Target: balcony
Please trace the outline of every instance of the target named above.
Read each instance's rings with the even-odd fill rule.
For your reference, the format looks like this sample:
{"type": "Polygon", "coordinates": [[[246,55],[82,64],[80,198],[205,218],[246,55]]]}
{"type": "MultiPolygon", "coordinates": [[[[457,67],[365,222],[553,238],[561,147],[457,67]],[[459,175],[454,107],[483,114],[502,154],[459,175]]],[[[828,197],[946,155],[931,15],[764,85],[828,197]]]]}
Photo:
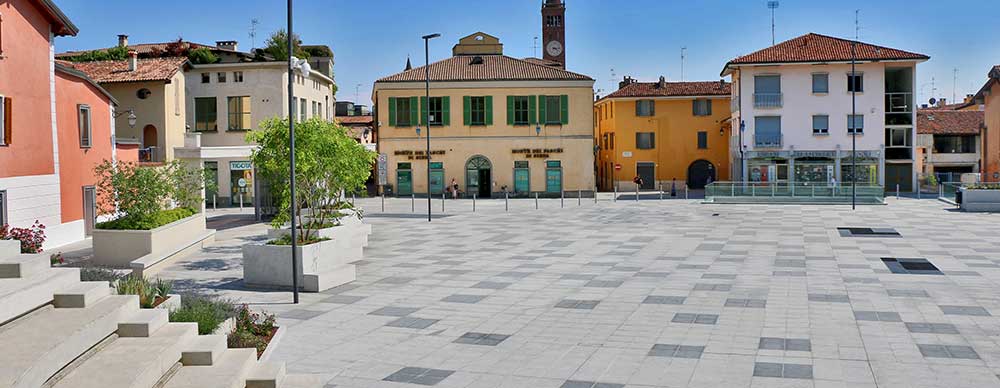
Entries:
{"type": "Polygon", "coordinates": [[[782,143],[783,137],[780,132],[765,132],[761,133],[754,133],[754,142],[755,148],[782,148],[782,143]]]}
{"type": "Polygon", "coordinates": [[[754,108],[778,108],[782,107],[782,93],[754,93],[754,108]]]}

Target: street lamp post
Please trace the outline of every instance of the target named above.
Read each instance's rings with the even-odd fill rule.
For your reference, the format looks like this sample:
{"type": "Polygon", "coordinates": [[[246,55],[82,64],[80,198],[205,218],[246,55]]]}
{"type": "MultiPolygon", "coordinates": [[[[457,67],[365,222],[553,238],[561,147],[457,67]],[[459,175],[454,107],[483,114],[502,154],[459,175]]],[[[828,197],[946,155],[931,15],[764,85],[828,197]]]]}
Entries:
{"type": "Polygon", "coordinates": [[[857,83],[855,67],[856,61],[856,40],[851,42],[851,85],[852,107],[852,113],[850,122],[852,129],[852,146],[851,169],[852,175],[851,179],[852,187],[852,210],[856,210],[856,186],[857,182],[856,165],[856,144],[857,134],[856,109],[856,99],[857,83]]]}
{"type": "Polygon", "coordinates": [[[429,91],[429,40],[435,38],[440,37],[439,33],[422,36],[422,38],[425,42],[425,95],[426,107],[424,113],[425,120],[427,128],[426,141],[426,151],[427,169],[426,173],[427,179],[427,216],[428,222],[431,222],[431,173],[430,169],[431,165],[430,134],[430,128],[431,124],[429,108],[430,108],[429,91]]]}
{"type": "MultiPolygon", "coordinates": [[[[311,71],[311,67],[306,60],[300,60],[293,56],[293,25],[292,6],[293,0],[287,0],[287,23],[288,87],[287,92],[288,98],[289,143],[290,149],[289,159],[290,165],[289,169],[290,175],[290,194],[291,232],[292,272],[293,304],[299,304],[299,280],[298,276],[299,272],[297,256],[296,194],[295,163],[295,133],[294,129],[295,119],[295,100],[294,96],[295,70],[299,71],[308,77],[311,71]]],[[[298,109],[305,109],[304,105],[298,109]]]]}

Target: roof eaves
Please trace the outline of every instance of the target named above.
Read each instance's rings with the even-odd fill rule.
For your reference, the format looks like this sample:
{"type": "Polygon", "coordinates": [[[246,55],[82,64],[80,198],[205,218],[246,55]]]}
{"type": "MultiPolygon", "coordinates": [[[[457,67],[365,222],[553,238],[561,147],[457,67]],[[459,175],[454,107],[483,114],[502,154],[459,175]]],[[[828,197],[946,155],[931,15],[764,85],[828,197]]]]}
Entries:
{"type": "Polygon", "coordinates": [[[52,0],[39,0],[39,2],[44,7],[51,17],[61,24],[60,28],[56,34],[59,36],[75,36],[78,34],[79,30],[71,20],[61,10],[52,0]]]}
{"type": "Polygon", "coordinates": [[[102,87],[96,82],[89,77],[83,72],[79,70],[66,66],[56,62],[55,65],[55,70],[81,79],[87,82],[104,94],[114,105],[119,105],[119,102],[114,98],[112,94],[102,87]]]}

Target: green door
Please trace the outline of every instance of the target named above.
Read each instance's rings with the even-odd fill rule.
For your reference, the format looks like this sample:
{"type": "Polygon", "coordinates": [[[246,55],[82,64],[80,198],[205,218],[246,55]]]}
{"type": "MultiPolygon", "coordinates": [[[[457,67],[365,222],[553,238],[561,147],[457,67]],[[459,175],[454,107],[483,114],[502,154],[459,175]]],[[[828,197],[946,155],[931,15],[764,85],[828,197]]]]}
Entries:
{"type": "Polygon", "coordinates": [[[439,195],[443,193],[444,185],[444,175],[443,166],[442,162],[430,162],[430,186],[431,194],[439,195]]]}
{"type": "Polygon", "coordinates": [[[562,190],[562,178],[561,161],[546,161],[546,192],[551,193],[560,193],[562,190]]]}
{"type": "Polygon", "coordinates": [[[529,179],[530,175],[527,161],[515,161],[514,178],[514,190],[515,194],[530,193],[530,181],[529,179]]]}
{"type": "Polygon", "coordinates": [[[412,172],[410,169],[410,163],[399,163],[397,167],[397,195],[412,195],[412,172]]]}

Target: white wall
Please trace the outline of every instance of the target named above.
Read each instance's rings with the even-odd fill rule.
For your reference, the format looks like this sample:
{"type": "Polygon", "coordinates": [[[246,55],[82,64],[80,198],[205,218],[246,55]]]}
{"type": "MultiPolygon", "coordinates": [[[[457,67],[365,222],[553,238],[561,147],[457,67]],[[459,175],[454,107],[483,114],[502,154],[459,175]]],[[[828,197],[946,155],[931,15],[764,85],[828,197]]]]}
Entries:
{"type": "MultiPolygon", "coordinates": [[[[754,117],[780,115],[783,140],[782,150],[835,150],[838,144],[844,150],[851,148],[851,136],[847,134],[847,120],[851,110],[851,94],[847,90],[847,77],[851,70],[849,63],[829,65],[744,66],[739,81],[742,89],[741,104],[743,111],[742,118],[746,125],[743,142],[749,152],[754,150],[754,117]],[[754,75],[781,74],[782,108],[753,108],[754,75]],[[812,73],[829,73],[829,94],[812,94],[812,73]],[[814,135],[812,131],[812,115],[829,115],[829,135],[814,135]]],[[[856,71],[863,74],[863,93],[857,93],[857,114],[864,114],[864,134],[857,137],[857,149],[862,150],[879,150],[884,142],[884,64],[880,63],[857,64],[856,71]]]]}

